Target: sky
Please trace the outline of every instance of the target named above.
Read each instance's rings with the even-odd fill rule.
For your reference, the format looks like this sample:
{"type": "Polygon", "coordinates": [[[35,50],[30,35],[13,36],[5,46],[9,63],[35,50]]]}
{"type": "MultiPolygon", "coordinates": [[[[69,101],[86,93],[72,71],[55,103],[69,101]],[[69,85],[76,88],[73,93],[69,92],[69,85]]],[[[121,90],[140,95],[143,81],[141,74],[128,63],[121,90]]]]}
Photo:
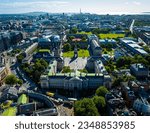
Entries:
{"type": "Polygon", "coordinates": [[[150,12],[150,0],[0,0],[0,14],[26,13],[29,12],[37,12],[39,11],[53,13],[77,13],[80,11],[80,7],[83,13],[88,13],[107,14],[132,14],[144,12],[150,12]]]}

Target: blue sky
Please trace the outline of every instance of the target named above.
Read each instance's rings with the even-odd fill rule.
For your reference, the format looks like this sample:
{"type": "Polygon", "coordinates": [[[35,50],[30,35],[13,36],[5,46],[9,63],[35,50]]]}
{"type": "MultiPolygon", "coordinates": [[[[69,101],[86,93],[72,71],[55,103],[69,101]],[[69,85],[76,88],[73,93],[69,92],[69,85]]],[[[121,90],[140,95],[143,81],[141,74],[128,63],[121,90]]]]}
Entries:
{"type": "Polygon", "coordinates": [[[0,14],[5,13],[23,13],[28,12],[41,11],[53,13],[68,12],[79,12],[80,8],[82,9],[82,12],[88,12],[93,13],[104,14],[108,13],[113,14],[118,13],[116,14],[129,13],[134,13],[149,12],[150,10],[150,0],[0,0],[0,14]]]}

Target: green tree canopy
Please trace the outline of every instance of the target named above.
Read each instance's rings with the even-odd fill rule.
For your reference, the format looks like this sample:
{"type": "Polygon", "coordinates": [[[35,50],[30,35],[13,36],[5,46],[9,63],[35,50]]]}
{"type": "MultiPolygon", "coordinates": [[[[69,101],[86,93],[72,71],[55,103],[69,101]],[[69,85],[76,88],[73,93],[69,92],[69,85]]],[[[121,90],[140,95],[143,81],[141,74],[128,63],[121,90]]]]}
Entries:
{"type": "Polygon", "coordinates": [[[78,31],[78,29],[76,28],[72,28],[70,31],[71,34],[76,34],[78,31]]]}
{"type": "Polygon", "coordinates": [[[105,97],[105,95],[109,92],[106,87],[102,86],[101,86],[96,90],[96,94],[97,96],[101,96],[105,97]]]}
{"type": "Polygon", "coordinates": [[[5,83],[9,85],[13,85],[17,83],[18,80],[16,76],[12,74],[13,75],[8,75],[5,79],[5,83]]]}
{"type": "Polygon", "coordinates": [[[23,80],[19,79],[18,78],[17,82],[20,86],[21,85],[23,84],[23,80]]]}
{"type": "Polygon", "coordinates": [[[44,73],[48,66],[47,60],[46,62],[44,59],[36,59],[34,63],[30,64],[26,63],[22,64],[21,67],[30,78],[33,78],[31,79],[37,83],[39,82],[41,74],[44,73]]]}
{"type": "Polygon", "coordinates": [[[105,98],[101,96],[94,96],[93,98],[93,102],[94,102],[97,108],[104,108],[106,105],[105,98]]]}
{"type": "Polygon", "coordinates": [[[99,114],[97,109],[92,99],[86,98],[82,99],[84,100],[76,101],[75,104],[74,109],[76,117],[77,116],[98,116],[99,114]]]}
{"type": "Polygon", "coordinates": [[[64,66],[62,70],[62,73],[68,73],[72,72],[72,69],[71,71],[70,66],[64,66]]]}
{"type": "Polygon", "coordinates": [[[24,58],[23,54],[22,53],[17,56],[17,61],[20,63],[22,63],[22,61],[24,58]]]}
{"type": "Polygon", "coordinates": [[[145,65],[149,65],[149,60],[148,62],[147,57],[143,57],[140,55],[134,55],[136,56],[132,57],[127,56],[119,58],[116,62],[117,69],[118,68],[123,68],[121,67],[129,68],[131,64],[137,63],[141,63],[145,65]]]}
{"type": "Polygon", "coordinates": [[[67,44],[64,44],[63,48],[64,52],[72,51],[71,50],[71,45],[69,43],[65,43],[67,44]]]}

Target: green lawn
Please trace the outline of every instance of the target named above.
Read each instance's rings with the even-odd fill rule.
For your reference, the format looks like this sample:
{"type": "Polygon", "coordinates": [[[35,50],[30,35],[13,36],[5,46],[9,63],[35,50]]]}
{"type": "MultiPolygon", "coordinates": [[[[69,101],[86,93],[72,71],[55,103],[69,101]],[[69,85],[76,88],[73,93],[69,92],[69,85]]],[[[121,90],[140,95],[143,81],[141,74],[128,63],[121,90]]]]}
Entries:
{"type": "Polygon", "coordinates": [[[109,51],[104,48],[102,52],[102,54],[105,54],[106,53],[111,56],[114,56],[114,50],[109,51]]]}
{"type": "Polygon", "coordinates": [[[125,34],[116,34],[111,33],[107,34],[99,34],[100,38],[103,39],[109,38],[114,39],[120,38],[124,38],[125,34]]]}
{"type": "MultiPolygon", "coordinates": [[[[89,57],[90,55],[88,50],[86,50],[80,49],[78,52],[78,56],[81,57],[89,57]]],[[[70,57],[70,58],[74,56],[74,51],[68,51],[70,52],[65,52],[63,53],[63,57],[70,57]]]]}
{"type": "Polygon", "coordinates": [[[18,102],[18,105],[22,104],[26,104],[28,102],[28,98],[27,95],[23,94],[18,98],[17,104],[18,102]]]}
{"type": "Polygon", "coordinates": [[[50,53],[50,50],[48,49],[39,49],[38,52],[43,53],[43,52],[47,52],[50,53]]]}
{"type": "Polygon", "coordinates": [[[2,113],[2,116],[16,116],[17,108],[15,107],[11,107],[7,109],[2,113]]]}
{"type": "Polygon", "coordinates": [[[70,57],[70,58],[74,56],[74,51],[68,51],[70,52],[65,52],[63,53],[63,57],[70,57]]]}
{"type": "Polygon", "coordinates": [[[82,32],[78,32],[78,34],[81,34],[92,35],[92,32],[88,32],[80,31],[82,32]]]}
{"type": "Polygon", "coordinates": [[[89,57],[90,55],[88,50],[84,50],[80,49],[78,52],[78,56],[81,57],[89,57]]]}
{"type": "MultiPolygon", "coordinates": [[[[124,38],[125,36],[125,34],[119,34],[110,33],[106,34],[99,34],[100,38],[103,39],[110,38],[111,39],[124,38]]],[[[83,32],[78,32],[78,34],[83,34],[92,35],[92,32],[87,32],[81,31],[83,32]]]]}

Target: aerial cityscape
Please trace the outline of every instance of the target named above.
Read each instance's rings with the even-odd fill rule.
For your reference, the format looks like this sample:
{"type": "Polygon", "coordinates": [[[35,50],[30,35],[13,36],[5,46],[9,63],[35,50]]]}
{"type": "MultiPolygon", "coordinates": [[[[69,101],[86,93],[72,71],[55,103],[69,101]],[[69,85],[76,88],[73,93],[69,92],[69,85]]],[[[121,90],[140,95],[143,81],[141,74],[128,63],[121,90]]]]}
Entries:
{"type": "Polygon", "coordinates": [[[22,0],[0,0],[0,89],[0,116],[150,116],[150,17],[149,6],[150,2],[146,0],[131,1],[125,0],[121,2],[117,0],[112,4],[108,4],[108,0],[104,2],[99,2],[95,0],[91,3],[87,3],[83,0],[78,1],[70,0],[63,1],[33,0],[28,1],[22,0]]]}

